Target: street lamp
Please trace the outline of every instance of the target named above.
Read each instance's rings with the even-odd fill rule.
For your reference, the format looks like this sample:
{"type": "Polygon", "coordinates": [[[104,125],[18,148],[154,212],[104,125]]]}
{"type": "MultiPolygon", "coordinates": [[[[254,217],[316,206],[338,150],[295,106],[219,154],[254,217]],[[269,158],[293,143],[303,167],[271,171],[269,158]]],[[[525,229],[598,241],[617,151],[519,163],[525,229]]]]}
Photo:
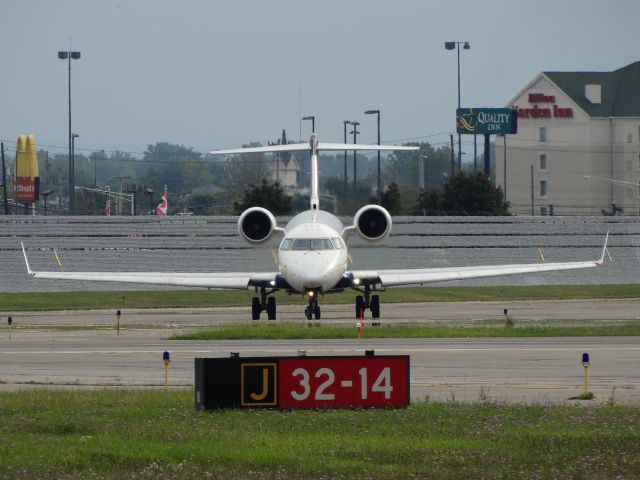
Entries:
{"type": "Polygon", "coordinates": [[[312,133],[315,133],[315,116],[306,116],[301,118],[303,119],[301,120],[311,120],[312,124],[312,133]]]}
{"type": "MultiPolygon", "coordinates": [[[[463,49],[467,50],[471,48],[468,41],[460,42],[462,41],[450,41],[445,43],[445,48],[448,50],[457,50],[457,76],[458,98],[458,109],[461,108],[461,92],[460,67],[460,45],[463,44],[463,49]]],[[[458,133],[458,170],[461,170],[461,135],[462,134],[458,133]]]]}
{"type": "MultiPolygon", "coordinates": [[[[377,152],[377,197],[378,203],[381,203],[381,153],[379,149],[377,152]]],[[[380,109],[376,110],[368,110],[363,113],[368,114],[377,114],[377,142],[379,146],[381,144],[380,127],[380,109]]]]}
{"type": "MultiPolygon", "coordinates": [[[[345,150],[344,153],[344,197],[346,203],[347,195],[347,150],[345,150]]],[[[344,140],[345,145],[347,142],[347,125],[351,124],[351,122],[347,120],[343,120],[344,140]]]]}
{"type": "MultiPolygon", "coordinates": [[[[72,187],[75,187],[75,138],[79,138],[78,134],[73,133],[71,136],[71,160],[70,167],[71,165],[70,179],[72,187]]],[[[75,194],[74,194],[71,201],[71,205],[72,211],[75,211],[75,194]]]]}
{"type": "MultiPolygon", "coordinates": [[[[353,152],[353,169],[354,167],[353,175],[353,179],[354,199],[355,197],[355,193],[357,177],[357,161],[356,156],[357,152],[355,149],[353,152]]],[[[351,122],[351,125],[353,125],[353,130],[349,133],[353,134],[353,143],[356,144],[357,140],[356,136],[361,133],[357,131],[357,126],[361,124],[358,122],[351,122]]]]}
{"type": "Polygon", "coordinates": [[[425,186],[424,179],[424,161],[429,158],[427,155],[421,154],[417,154],[418,160],[418,187],[420,191],[424,191],[425,186]]]}
{"type": "Polygon", "coordinates": [[[144,189],[145,193],[149,194],[150,207],[149,214],[150,215],[154,214],[154,206],[153,197],[154,191],[152,188],[148,187],[145,186],[144,189]]]}
{"type": "Polygon", "coordinates": [[[51,189],[52,190],[47,190],[41,193],[42,198],[43,196],[44,208],[44,216],[47,216],[47,197],[55,191],[51,189]]]}
{"type": "Polygon", "coordinates": [[[58,51],[58,58],[62,60],[68,60],[68,129],[69,151],[69,190],[70,212],[71,216],[75,213],[74,204],[74,181],[73,176],[72,141],[71,112],[71,60],[78,60],[81,56],[81,52],[77,51],[72,51],[58,51]]]}

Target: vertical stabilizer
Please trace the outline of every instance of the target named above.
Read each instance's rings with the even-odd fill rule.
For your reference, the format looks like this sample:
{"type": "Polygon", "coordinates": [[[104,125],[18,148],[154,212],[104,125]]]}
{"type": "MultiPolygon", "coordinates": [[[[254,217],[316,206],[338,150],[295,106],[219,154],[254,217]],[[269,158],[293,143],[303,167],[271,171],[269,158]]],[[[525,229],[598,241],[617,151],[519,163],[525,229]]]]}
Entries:
{"type": "Polygon", "coordinates": [[[318,167],[318,142],[317,135],[313,133],[310,140],[311,154],[311,185],[310,208],[312,210],[319,210],[319,190],[318,167]]]}

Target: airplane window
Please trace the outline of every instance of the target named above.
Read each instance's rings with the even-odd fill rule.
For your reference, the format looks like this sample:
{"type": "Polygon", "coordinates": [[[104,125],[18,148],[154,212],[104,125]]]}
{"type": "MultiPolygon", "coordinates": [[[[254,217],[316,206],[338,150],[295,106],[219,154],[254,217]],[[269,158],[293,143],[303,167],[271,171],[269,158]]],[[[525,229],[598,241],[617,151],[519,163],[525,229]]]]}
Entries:
{"type": "Polygon", "coordinates": [[[310,250],[311,248],[311,240],[309,239],[295,239],[293,242],[292,249],[300,251],[301,250],[310,250]]]}
{"type": "Polygon", "coordinates": [[[291,249],[299,251],[324,250],[330,250],[334,249],[333,243],[330,239],[326,238],[316,238],[312,239],[294,239],[291,249]]]}
{"type": "Polygon", "coordinates": [[[283,250],[290,250],[293,242],[293,240],[289,238],[284,238],[280,246],[280,249],[283,250]]]}
{"type": "Polygon", "coordinates": [[[342,240],[339,238],[332,238],[331,241],[335,249],[342,249],[344,248],[344,244],[342,240]]]}

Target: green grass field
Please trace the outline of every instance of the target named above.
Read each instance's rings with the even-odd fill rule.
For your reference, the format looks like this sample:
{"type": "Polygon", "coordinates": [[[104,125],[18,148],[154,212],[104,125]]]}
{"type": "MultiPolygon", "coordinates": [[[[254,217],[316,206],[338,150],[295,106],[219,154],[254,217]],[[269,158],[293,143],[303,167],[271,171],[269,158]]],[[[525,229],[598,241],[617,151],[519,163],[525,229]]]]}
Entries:
{"type": "Polygon", "coordinates": [[[539,479],[580,478],[640,478],[640,408],[614,405],[564,406],[437,403],[417,403],[403,410],[253,411],[227,411],[195,412],[192,392],[124,391],[43,391],[0,393],[0,479],[154,479],[253,478],[264,479],[423,478],[444,479],[477,478],[535,478],[539,479]]]}
{"type": "MultiPolygon", "coordinates": [[[[0,311],[7,312],[57,310],[137,308],[221,307],[226,306],[248,306],[254,291],[194,290],[183,289],[167,291],[89,292],[5,293],[0,293],[0,311]]],[[[381,293],[381,300],[386,303],[410,302],[492,300],[502,301],[507,300],[621,298],[640,298],[640,284],[629,285],[541,286],[463,287],[413,287],[393,288],[381,293]]],[[[321,304],[353,304],[355,292],[349,291],[344,293],[327,295],[321,299],[321,304]]],[[[303,296],[289,296],[279,291],[276,296],[280,304],[305,304],[303,296]]]]}
{"type": "MultiPolygon", "coordinates": [[[[555,337],[628,336],[640,336],[640,321],[613,325],[580,325],[572,327],[534,327],[530,326],[506,328],[502,326],[458,327],[442,326],[404,325],[385,325],[377,327],[364,327],[363,334],[365,338],[451,338],[526,337],[555,337]]],[[[254,339],[352,339],[357,336],[357,327],[323,325],[319,328],[299,323],[288,323],[266,324],[257,324],[227,325],[201,329],[170,336],[170,340],[221,340],[254,339]]]]}

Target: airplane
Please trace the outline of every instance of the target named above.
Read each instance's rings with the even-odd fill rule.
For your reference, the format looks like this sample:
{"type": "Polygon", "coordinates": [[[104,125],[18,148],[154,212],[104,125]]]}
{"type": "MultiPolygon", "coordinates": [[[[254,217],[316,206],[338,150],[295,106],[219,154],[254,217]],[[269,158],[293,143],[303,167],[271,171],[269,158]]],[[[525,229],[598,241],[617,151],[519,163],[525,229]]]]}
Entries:
{"type": "Polygon", "coordinates": [[[309,143],[302,143],[210,151],[210,155],[221,155],[310,150],[311,166],[310,209],[294,216],[283,228],[278,226],[274,215],[266,209],[258,206],[247,208],[238,219],[238,234],[251,245],[262,245],[277,236],[281,237],[277,254],[278,271],[268,272],[224,272],[202,273],[158,272],[59,272],[31,270],[24,245],[22,249],[28,274],[34,278],[155,284],[223,289],[254,289],[256,295],[252,299],[251,318],[257,321],[266,310],[268,320],[276,320],[277,310],[275,292],[282,290],[292,294],[302,294],[309,299],[303,315],[309,320],[322,318],[318,297],[351,289],[359,292],[355,299],[355,318],[362,318],[365,310],[369,310],[373,319],[381,318],[380,297],[376,292],[387,287],[499,276],[597,267],[603,264],[608,238],[607,234],[600,258],[596,260],[567,262],[434,268],[359,270],[349,270],[348,237],[355,236],[368,243],[379,243],[389,236],[392,226],[392,218],[388,211],[380,205],[371,204],[361,207],[355,214],[352,225],[345,226],[336,216],[320,209],[319,196],[318,151],[372,151],[417,150],[419,147],[405,146],[327,143],[320,143],[314,132],[309,143]]]}

